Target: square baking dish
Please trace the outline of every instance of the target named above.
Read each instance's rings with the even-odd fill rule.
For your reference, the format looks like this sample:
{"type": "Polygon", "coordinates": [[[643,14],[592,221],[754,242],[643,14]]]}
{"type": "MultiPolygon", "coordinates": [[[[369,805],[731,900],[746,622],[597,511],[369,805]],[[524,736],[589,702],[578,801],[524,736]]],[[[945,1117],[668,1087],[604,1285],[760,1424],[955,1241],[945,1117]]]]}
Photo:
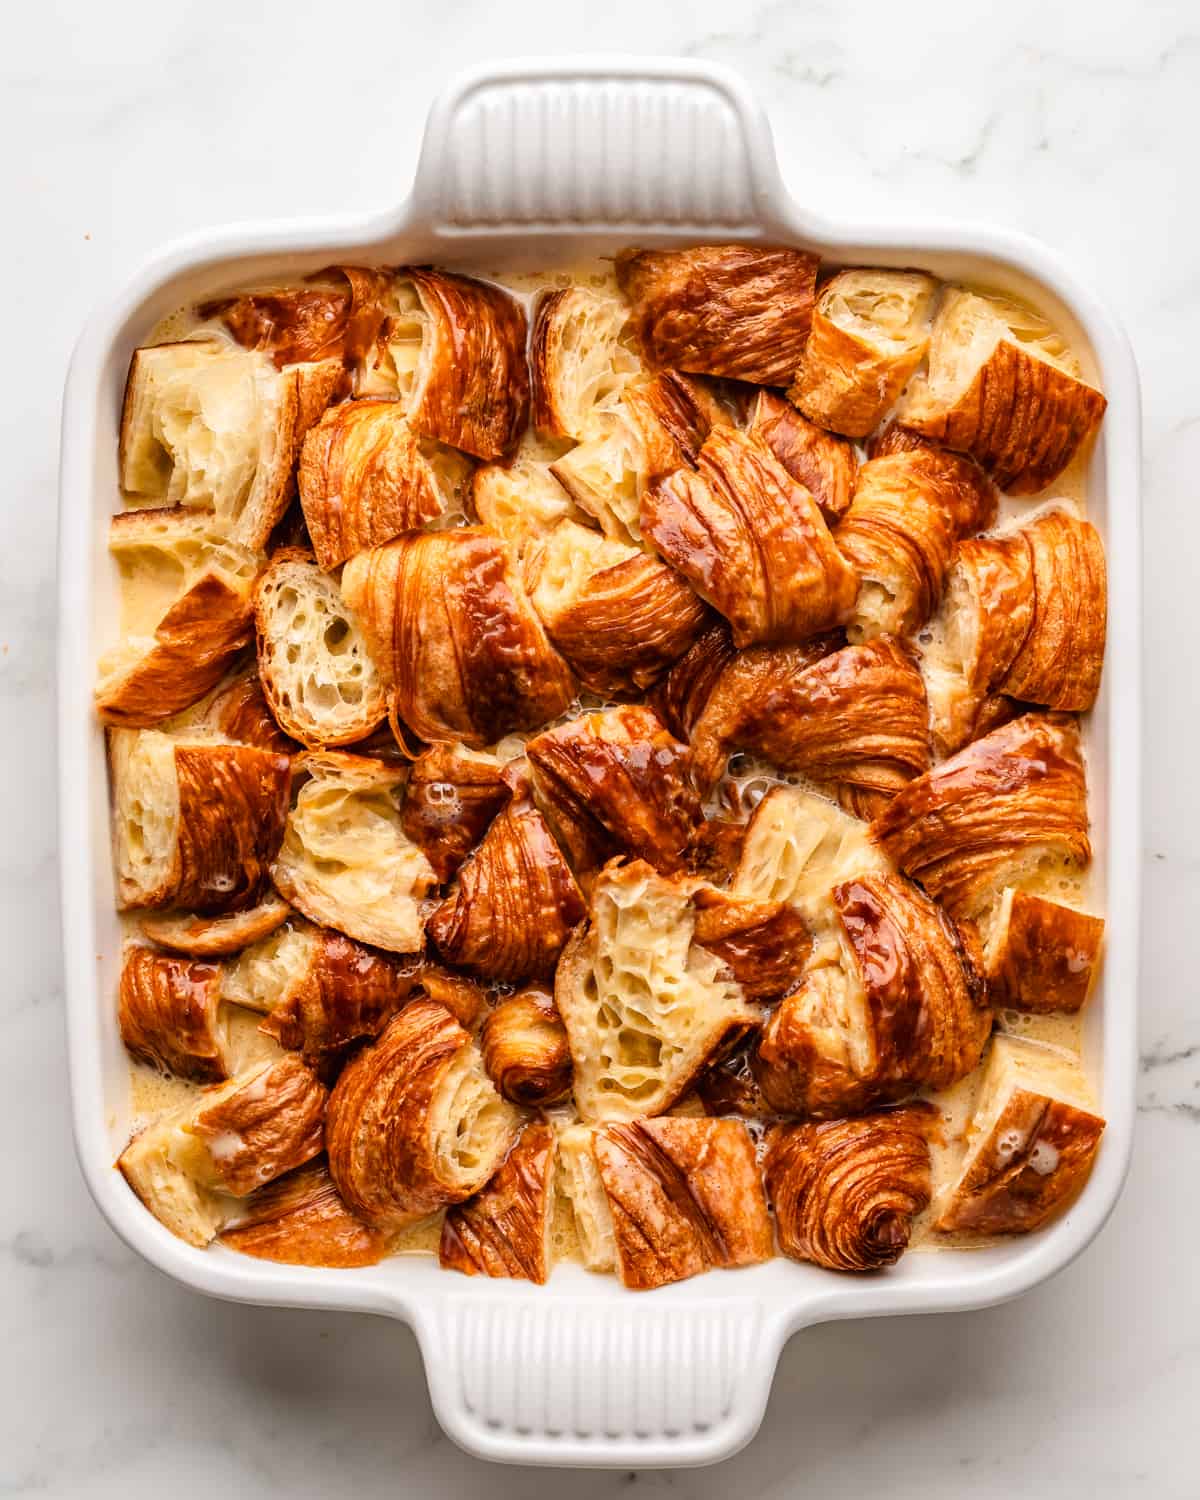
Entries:
{"type": "Polygon", "coordinates": [[[458,77],[431,110],[411,197],[374,217],[269,223],[203,232],[165,248],[94,315],[75,350],[64,400],[60,504],[59,775],[60,859],[70,1065],[76,1146],[88,1187],[114,1231],[155,1266],[193,1288],[235,1301],[384,1313],[411,1324],[422,1348],[434,1410],[449,1436],[476,1456],[510,1462],[629,1467],[702,1464],[728,1457],[752,1437],[762,1417],[781,1346],[798,1329],[830,1319],[978,1308],[1018,1295],[1063,1268],[1093,1239],[1114,1205],[1128,1164],[1134,1113],[1135,1019],[1139,909],[1140,598],[1139,393],[1132,351],[1112,315],[1047,249],[1019,235],[957,223],[831,222],[790,196],[779,178],[769,126],[741,78],[715,66],[674,59],[562,59],[496,64],[458,77]],[[1088,512],[1106,541],[1110,589],[1107,657],[1100,700],[1085,722],[1095,849],[1092,897],[1107,918],[1107,957],[1085,1020],[1084,1054],[1108,1126],[1092,1178],[1071,1211],[1042,1233],[991,1249],[911,1254],[881,1276],[843,1276],[780,1259],[745,1270],[719,1271],[642,1296],[571,1264],[558,1267],[546,1287],[448,1275],[432,1257],[401,1257],[355,1271],[285,1267],[180,1242],[144,1210],[112,1165],[128,1133],[127,1071],[113,1004],[122,942],[114,907],[103,735],[92,710],[95,661],[116,635],[116,591],[105,531],[117,498],[117,427],[129,354],[161,318],[192,299],[266,274],[309,272],[335,262],[432,263],[469,270],[528,270],[611,254],[626,244],[666,245],[729,240],[798,244],[830,263],[923,268],[1027,299],[1059,324],[1110,401],[1088,471],[1088,512]]]}

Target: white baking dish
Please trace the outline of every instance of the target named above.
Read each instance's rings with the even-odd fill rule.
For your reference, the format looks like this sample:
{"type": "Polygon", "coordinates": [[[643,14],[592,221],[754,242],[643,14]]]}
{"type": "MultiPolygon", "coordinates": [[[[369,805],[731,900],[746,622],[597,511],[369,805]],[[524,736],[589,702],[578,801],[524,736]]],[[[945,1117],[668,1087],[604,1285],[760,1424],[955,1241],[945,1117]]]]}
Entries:
{"type": "Polygon", "coordinates": [[[454,82],[431,112],[412,197],[376,217],[278,223],[205,232],[166,248],[95,315],[77,347],[65,392],[60,509],[60,848],[70,1056],[77,1152],[92,1195],[115,1231],[154,1265],[195,1289],[240,1301],[382,1312],[411,1323],[422,1346],[435,1413],[450,1436],[476,1455],[508,1461],[632,1467],[707,1463],[730,1455],[757,1430],[783,1342],[800,1328],[829,1319],[981,1307],[1016,1295],[1060,1270],[1091,1241],[1115,1203],[1129,1158],[1133,1117],[1139,882],[1139,393],[1131,348],[1108,310],[1043,247],[1016,235],[947,222],[833,224],[791,198],[779,180],[769,128],[743,82],[723,69],[679,60],[614,59],[517,62],[475,71],[454,82]],[[340,260],[528,269],[610,252],[629,242],[660,244],[734,239],[800,243],[832,262],[919,266],[1025,296],[1065,327],[1111,401],[1090,466],[1089,511],[1107,541],[1111,617],[1103,692],[1087,727],[1096,851],[1095,893],[1108,917],[1107,962],[1087,1019],[1086,1054],[1109,1123],[1095,1171],[1075,1208],[1045,1232],[991,1250],[913,1254],[879,1277],[846,1277],[779,1259],[748,1270],[717,1272],[649,1294],[626,1293],[616,1281],[563,1265],[544,1289],[443,1273],[432,1258],[403,1258],[355,1271],[288,1268],[180,1243],[144,1210],[111,1165],[127,1131],[126,1068],[114,1018],[119,936],[113,901],[103,740],[91,708],[94,663],[115,632],[115,586],[104,540],[116,497],[117,420],[129,353],[161,317],[200,294],[285,267],[300,274],[340,260]]]}

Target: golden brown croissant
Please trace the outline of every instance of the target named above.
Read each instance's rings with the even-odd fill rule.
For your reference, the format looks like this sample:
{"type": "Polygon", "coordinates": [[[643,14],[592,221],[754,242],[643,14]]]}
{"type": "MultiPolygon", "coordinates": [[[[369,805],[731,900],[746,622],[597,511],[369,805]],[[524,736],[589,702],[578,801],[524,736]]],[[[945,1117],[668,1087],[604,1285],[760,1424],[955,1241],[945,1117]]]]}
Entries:
{"type": "Polygon", "coordinates": [[[474,1197],[449,1209],[443,1222],[439,1251],[440,1266],[471,1274],[522,1279],[543,1285],[549,1276],[551,1258],[550,1235],[554,1197],[555,1135],[550,1125],[535,1121],[527,1126],[495,1175],[474,1197]]]}
{"type": "Polygon", "coordinates": [[[514,452],[529,415],[529,374],[526,356],[527,324],[521,305],[500,287],[464,276],[408,266],[397,273],[388,292],[388,315],[359,377],[359,395],[395,397],[414,432],[488,461],[514,452]]]}
{"type": "Polygon", "coordinates": [[[630,387],[625,393],[623,407],[640,443],[640,471],[646,479],[683,467],[695,466],[704,441],[714,426],[731,423],[730,413],[702,381],[674,370],[665,370],[652,379],[630,387]]]}
{"type": "Polygon", "coordinates": [[[484,1071],[477,1047],[445,1007],[431,1000],[417,1000],[399,1012],[378,1039],[350,1060],[330,1096],[326,1133],[331,1176],[350,1211],[379,1228],[399,1228],[479,1190],[504,1159],[517,1133],[518,1113],[499,1096],[484,1071]]]}
{"type": "Polygon", "coordinates": [[[330,571],[355,553],[388,541],[403,531],[414,530],[448,512],[460,511],[470,475],[470,463],[457,450],[415,434],[396,401],[363,398],[331,407],[305,437],[297,475],[304,517],[320,567],[330,571]]]}
{"type": "MultiPolygon", "coordinates": [[[[717,618],[696,640],[674,665],[654,692],[652,703],[665,724],[682,740],[690,739],[725,670],[738,656],[726,621],[717,618]]],[[[833,637],[819,637],[811,646],[801,649],[810,653],[833,649],[833,637]]]]}
{"type": "Polygon", "coordinates": [[[705,1066],[755,1024],[759,1017],[721,959],[694,943],[696,881],[663,879],[644,861],[610,865],[601,873],[592,894],[590,923],[573,934],[561,958],[556,975],[555,1000],[568,1032],[574,1068],[574,1093],[583,1120],[627,1119],[664,1112],[679,1100],[705,1066]]]}
{"type": "Polygon", "coordinates": [[[524,583],[551,640],[586,688],[598,694],[634,693],[652,684],[689,646],[709,617],[704,605],[678,574],[656,557],[566,519],[525,554],[524,583]]]}
{"type": "Polygon", "coordinates": [[[850,507],[858,466],[858,460],[853,444],[810,421],[790,404],[771,391],[762,390],[756,396],[747,427],[748,434],[770,450],[795,481],[805,487],[817,502],[828,524],[832,526],[850,507]]]}
{"type": "Polygon", "coordinates": [[[1061,861],[1074,868],[1090,861],[1086,781],[1076,720],[1053,714],[1028,714],[975,741],[904,788],[872,823],[871,836],[890,858],[957,916],[972,917],[982,912],[998,894],[999,887],[1047,862],[1061,861]]]}
{"type": "Polygon", "coordinates": [[[440,883],[450,880],[512,795],[512,786],[505,780],[503,764],[494,756],[470,750],[459,744],[433,744],[414,761],[406,785],[401,825],[406,836],[424,851],[440,883]]]}
{"type": "Polygon", "coordinates": [[[100,659],[96,694],[97,712],[104,723],[124,727],[154,727],[193,704],[218,684],[235,658],[252,639],[252,592],[261,561],[249,550],[219,537],[210,514],[180,508],[130,511],[112,517],[108,544],[125,581],[137,585],[126,592],[128,605],[120,645],[100,659]]]}
{"type": "Polygon", "coordinates": [[[229,1045],[221,1009],[221,978],[218,966],[152,952],[149,948],[131,945],[126,948],[119,986],[119,1025],[122,1041],[134,1059],[201,1083],[220,1082],[229,1076],[229,1045]]]}
{"type": "Polygon", "coordinates": [[[177,740],[153,730],[113,730],[108,739],[113,792],[113,836],[119,900],[123,909],[179,907],[206,915],[242,910],[257,902],[283,836],[291,782],[290,758],[248,746],[213,742],[177,740]]]}
{"type": "Polygon", "coordinates": [[[410,534],[350,559],[342,575],[342,593],[362,626],[380,670],[393,687],[396,712],[414,734],[425,740],[457,740],[476,748],[492,743],[510,731],[534,728],[558,716],[572,699],[573,685],[569,669],[551,645],[523,587],[511,549],[481,527],[433,534],[410,534]]]}
{"type": "Polygon", "coordinates": [[[988,998],[994,1007],[1037,1013],[1080,1010],[1086,1002],[1099,961],[1105,925],[1104,920],[1022,890],[1009,887],[1003,892],[987,945],[988,998]]]}
{"type": "MultiPolygon", "coordinates": [[[[202,710],[197,718],[196,727],[211,733],[216,737],[287,755],[298,753],[302,747],[281,729],[270,708],[259,676],[256,658],[252,658],[223,681],[198,709],[202,710]]],[[[171,728],[183,727],[179,720],[171,728]]]]}
{"type": "Polygon", "coordinates": [[[341,1200],[324,1161],[316,1159],[257,1190],[239,1208],[234,1225],[223,1232],[222,1243],[243,1254],[284,1264],[343,1268],[377,1264],[387,1254],[388,1238],[353,1215],[341,1200]]]}
{"type": "Polygon", "coordinates": [[[786,1256],[841,1271],[874,1271],[895,1264],[907,1247],[914,1218],[929,1206],[932,1190],[929,1133],[935,1112],[926,1104],[867,1114],[858,1118],[777,1126],[770,1134],[765,1164],[766,1189],[773,1205],[780,1246],[786,1256]]]}
{"type": "Polygon", "coordinates": [[[602,435],[629,383],[641,374],[641,363],[627,334],[628,310],[619,298],[575,285],[544,294],[538,301],[531,340],[532,390],[532,416],[535,429],[544,436],[582,442],[602,435]]]}
{"type": "Polygon", "coordinates": [[[696,591],[730,620],[735,644],[799,641],[845,622],[851,611],[856,590],[856,576],[838,552],[813,497],[789,475],[772,453],[732,427],[715,427],[701,449],[697,470],[682,469],[653,481],[641,499],[641,528],[660,554],[690,582],[696,591]]]}
{"type": "Polygon", "coordinates": [[[786,385],[795,373],[811,326],[818,258],[795,249],[737,245],[657,251],[624,250],[616,258],[617,280],[632,305],[633,326],[644,356],[654,366],[729,377],[772,386],[786,385]]]}
{"type": "Polygon", "coordinates": [[[714,1117],[733,1115],[759,1120],[773,1113],[759,1088],[750,1063],[750,1054],[757,1041],[758,1031],[750,1033],[748,1043],[714,1062],[696,1079],[695,1092],[707,1115],[714,1117]]]}
{"type": "Polygon", "coordinates": [[[585,914],[584,902],[574,878],[543,817],[531,801],[527,780],[515,777],[512,801],[495,817],[485,837],[459,871],[457,886],[427,919],[425,932],[447,962],[488,979],[514,982],[549,974],[572,928],[585,914]]]}
{"type": "Polygon", "coordinates": [[[929,318],[938,283],[933,277],[916,271],[848,270],[835,275],[822,287],[813,312],[811,334],[804,348],[789,397],[805,415],[826,428],[860,439],[872,431],[892,406],[924,356],[929,342],[929,318]]]}
{"type": "Polygon", "coordinates": [[[868,874],[840,883],[829,892],[845,936],[837,962],[811,969],[800,988],[787,995],[764,1026],[754,1064],[760,1088],[775,1110],[826,1118],[904,1097],[919,1088],[945,1089],[977,1065],[993,1023],[985,1004],[982,959],[973,931],[960,928],[912,884],[893,875],[868,874]]]}
{"type": "Polygon", "coordinates": [[[779,901],[749,901],[716,889],[700,888],[694,899],[695,919],[694,942],[716,956],[726,966],[749,1000],[775,999],[790,990],[802,974],[811,949],[811,936],[803,916],[788,903],[779,901]]]}
{"type": "Polygon", "coordinates": [[[256,905],[243,911],[220,916],[208,917],[182,912],[151,913],[140,918],[138,924],[143,934],[154,943],[173,952],[199,958],[224,957],[238,952],[270,936],[292,915],[292,907],[273,891],[265,891],[256,905]]]}
{"type": "Polygon", "coordinates": [[[308,278],[301,285],[219,299],[200,304],[198,312],[201,319],[219,319],[242,347],[271,353],[277,366],[335,358],[349,365],[358,361],[375,341],[386,313],[384,300],[391,277],[386,273],[358,267],[331,267],[308,278]]]}
{"type": "Polygon", "coordinates": [[[577,870],[593,870],[620,853],[646,859],[663,874],[681,870],[701,816],[699,799],[691,780],[689,747],[673,738],[651,708],[634,704],[585,715],[536,736],[526,747],[538,799],[577,870]]]}
{"type": "Polygon", "coordinates": [[[398,802],[406,771],[378,760],[336,751],[300,756],[297,768],[307,776],[286,824],[282,845],[271,872],[276,888],[305,916],[322,926],[332,926],[358,940],[399,954],[416,952],[423,946],[420,901],[437,882],[426,855],[404,834],[398,802]]]}
{"type": "Polygon", "coordinates": [[[688,852],[688,869],[691,874],[701,877],[716,887],[726,886],[739,864],[746,831],[746,825],[729,819],[709,818],[703,821],[694,836],[688,852]]]}
{"type": "Polygon", "coordinates": [[[951,448],[970,453],[990,474],[1002,491],[1028,495],[1044,488],[1058,476],[1098,426],[1106,406],[1105,396],[1079,378],[1079,366],[1066,344],[1041,316],[1014,302],[951,288],[944,293],[931,334],[928,374],[914,378],[899,408],[900,421],[951,448]]]}
{"type": "Polygon", "coordinates": [[[519,452],[511,464],[491,463],[480,466],[473,475],[471,500],[479,521],[522,556],[530,545],[550,535],[560,520],[579,519],[582,514],[552,472],[549,464],[519,452]]]}
{"type": "Polygon", "coordinates": [[[714,1268],[753,1264],[771,1258],[771,1230],[753,1145],[745,1125],[738,1119],[667,1118],[641,1119],[596,1130],[593,1143],[594,1156],[612,1216],[619,1273],[625,1286],[640,1290],[662,1286],[714,1268]]]}
{"type": "Polygon", "coordinates": [[[984,1075],[961,1172],[938,1218],[936,1229],[989,1235],[1033,1231],[1064,1212],[1080,1193],[1089,1176],[1106,1122],[1091,1110],[1083,1077],[1074,1059],[1054,1049],[1008,1037],[995,1038],[984,1075]]]}
{"type": "Polygon", "coordinates": [[[571,1090],[572,1067],[567,1034],[550,992],[535,984],[500,1002],[486,1017],[479,1037],[485,1067],[503,1096],[515,1104],[530,1107],[542,1107],[563,1101],[571,1090]]]}
{"type": "Polygon", "coordinates": [[[996,493],[971,459],[926,445],[872,457],[859,471],[852,503],[833,534],[839,549],[859,573],[860,587],[848,634],[853,642],[886,633],[907,635],[923,626],[939,601],[956,540],[991,524],[996,516],[996,493]]]}

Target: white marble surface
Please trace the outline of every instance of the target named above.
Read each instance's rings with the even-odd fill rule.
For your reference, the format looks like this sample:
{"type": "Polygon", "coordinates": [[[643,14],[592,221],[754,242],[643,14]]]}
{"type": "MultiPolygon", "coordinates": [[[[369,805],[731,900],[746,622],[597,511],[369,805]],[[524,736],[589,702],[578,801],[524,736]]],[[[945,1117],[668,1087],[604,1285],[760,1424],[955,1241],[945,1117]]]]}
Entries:
{"type": "Polygon", "coordinates": [[[0,547],[0,716],[7,772],[0,780],[0,946],[10,965],[0,996],[0,1136],[7,1144],[0,1236],[0,1494],[65,1496],[322,1495],[538,1496],[562,1491],[562,1474],[490,1469],[458,1453],[434,1425],[412,1336],[384,1320],[247,1309],[211,1303],[153,1274],[115,1240],[90,1204],[72,1159],[65,1092],[53,821],[52,682],[55,474],[60,383],[78,325],[103,287],[166,237],[220,220],[377,207],[405,190],[430,93],[461,62],[520,51],[639,49],[720,58],[744,69],[771,113],[788,180],[833,211],[864,194],[883,210],[966,213],[1025,228],[1064,250],[1105,291],[1133,333],[1145,388],[1148,738],[1141,1110],[1131,1181],[1113,1219],[1089,1252],[1057,1280],[1012,1306],[972,1315],[831,1326],[799,1336],[784,1354],[763,1431],[749,1451],[712,1471],[576,1475],[567,1482],[581,1500],[638,1489],[710,1496],[923,1496],[1195,1497],[1194,1396],[1200,1377],[1200,1284],[1192,1256],[1200,1221],[1200,1003],[1191,956],[1199,895],[1196,671],[1182,652],[1194,632],[1200,415],[1194,351],[1200,332],[1195,142],[1200,122],[1200,18],[1188,0],[895,6],[875,0],[745,5],[607,0],[582,12],[559,3],[325,4],[142,0],[91,6],[41,0],[7,10],[0,59],[0,186],[8,203],[0,547]]]}

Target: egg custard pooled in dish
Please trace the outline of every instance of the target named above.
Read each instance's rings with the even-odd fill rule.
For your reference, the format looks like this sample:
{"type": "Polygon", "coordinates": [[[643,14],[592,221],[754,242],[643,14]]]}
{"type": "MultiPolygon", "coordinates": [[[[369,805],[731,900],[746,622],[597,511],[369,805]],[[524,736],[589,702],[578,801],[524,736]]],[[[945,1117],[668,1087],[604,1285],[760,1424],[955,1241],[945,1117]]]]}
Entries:
{"type": "Polygon", "coordinates": [[[108,733],[116,888],[126,936],[116,1009],[131,1062],[133,1133],[116,1164],[147,1210],[186,1242],[298,1265],[358,1267],[401,1253],[434,1253],[448,1272],[544,1282],[567,1260],[640,1290],[781,1255],[843,1274],[886,1274],[909,1248],[967,1247],[1041,1229],[1084,1188],[1105,1130],[1079,1052],[1079,1029],[1103,955],[1104,918],[1088,907],[1089,811],[1081,724],[1098,693],[1105,650],[1106,563],[1081,482],[1105,402],[1064,340],[1034,309],[912,269],[830,268],[798,248],[704,244],[522,277],[355,265],[227,292],[180,311],[131,359],[120,432],[121,508],[110,525],[122,627],[97,667],[96,710],[108,733]]]}

